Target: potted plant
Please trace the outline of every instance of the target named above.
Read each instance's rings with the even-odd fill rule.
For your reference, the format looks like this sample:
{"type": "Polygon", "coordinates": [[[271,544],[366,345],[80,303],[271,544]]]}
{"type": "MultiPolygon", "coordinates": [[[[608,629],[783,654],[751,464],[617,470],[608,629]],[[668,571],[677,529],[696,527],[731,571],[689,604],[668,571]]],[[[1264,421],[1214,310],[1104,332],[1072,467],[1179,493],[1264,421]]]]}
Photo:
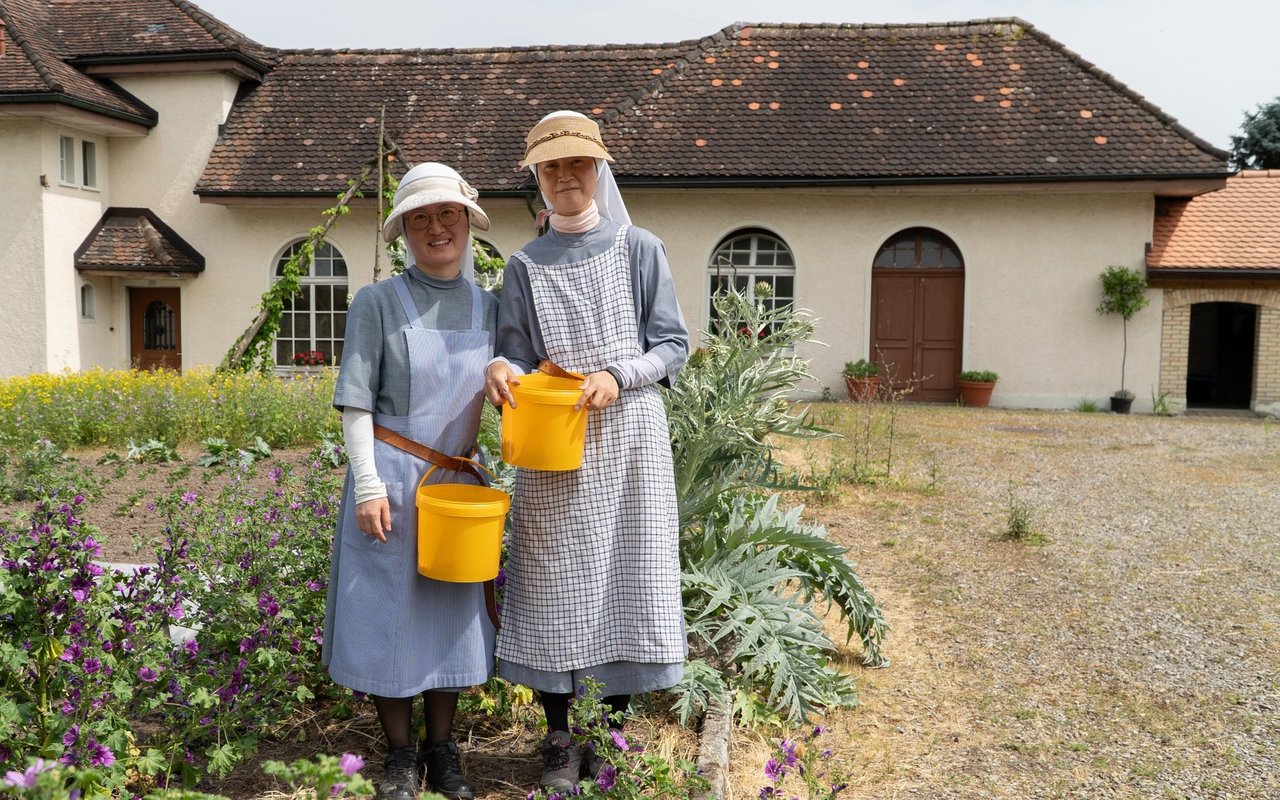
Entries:
{"type": "Polygon", "coordinates": [[[962,404],[969,407],[987,407],[994,387],[998,379],[998,373],[987,370],[964,370],[959,375],[959,385],[962,404]]]}
{"type": "Polygon", "coordinates": [[[854,362],[846,362],[842,372],[845,379],[846,387],[850,400],[856,402],[870,402],[875,400],[880,382],[880,367],[864,358],[854,362]]]}
{"type": "Polygon", "coordinates": [[[1128,414],[1134,398],[1133,393],[1125,389],[1125,370],[1127,358],[1127,323],[1131,317],[1148,304],[1146,279],[1139,270],[1118,266],[1110,266],[1100,274],[1103,298],[1096,310],[1099,315],[1118,314],[1122,317],[1123,346],[1120,390],[1111,397],[1112,412],[1128,414]]]}

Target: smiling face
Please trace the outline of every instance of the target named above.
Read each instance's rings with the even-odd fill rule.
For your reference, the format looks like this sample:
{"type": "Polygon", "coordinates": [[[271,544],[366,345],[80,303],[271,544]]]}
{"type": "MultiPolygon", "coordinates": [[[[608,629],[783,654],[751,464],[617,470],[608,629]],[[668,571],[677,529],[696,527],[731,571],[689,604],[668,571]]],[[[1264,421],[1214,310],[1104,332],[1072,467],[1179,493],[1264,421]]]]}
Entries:
{"type": "Polygon", "coordinates": [[[536,167],[539,186],[555,212],[562,216],[570,216],[578,214],[585,210],[593,199],[596,191],[597,176],[595,159],[583,156],[572,156],[538,163],[536,167]]]}
{"type": "Polygon", "coordinates": [[[466,209],[461,204],[445,202],[432,204],[412,209],[404,214],[403,223],[406,244],[413,255],[417,266],[423,272],[437,278],[448,279],[456,277],[460,271],[461,258],[470,240],[466,209]]]}

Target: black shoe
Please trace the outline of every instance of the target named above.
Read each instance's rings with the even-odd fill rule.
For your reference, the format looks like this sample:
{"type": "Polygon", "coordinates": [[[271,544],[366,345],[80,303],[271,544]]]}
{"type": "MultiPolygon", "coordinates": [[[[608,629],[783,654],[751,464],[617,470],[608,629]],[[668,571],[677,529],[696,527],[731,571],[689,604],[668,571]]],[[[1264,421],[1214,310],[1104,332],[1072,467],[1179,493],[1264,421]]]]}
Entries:
{"type": "Polygon", "coordinates": [[[426,765],[426,784],[429,789],[442,795],[450,800],[472,800],[476,797],[474,785],[466,780],[462,770],[459,751],[455,741],[445,741],[426,747],[423,751],[422,759],[426,765]]]}
{"type": "Polygon", "coordinates": [[[416,800],[421,790],[418,775],[418,756],[415,747],[409,746],[389,751],[385,763],[384,779],[378,788],[377,797],[381,800],[416,800]]]}

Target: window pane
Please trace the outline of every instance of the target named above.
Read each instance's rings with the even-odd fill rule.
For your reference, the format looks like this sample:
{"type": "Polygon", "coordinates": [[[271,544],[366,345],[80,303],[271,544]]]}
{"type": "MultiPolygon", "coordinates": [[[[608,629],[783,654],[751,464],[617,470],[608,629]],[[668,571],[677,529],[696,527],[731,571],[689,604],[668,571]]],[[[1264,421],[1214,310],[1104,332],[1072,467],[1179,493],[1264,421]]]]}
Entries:
{"type": "Polygon", "coordinates": [[[300,314],[295,316],[294,327],[294,336],[299,339],[309,339],[311,335],[310,317],[306,315],[300,314]]]}
{"type": "Polygon", "coordinates": [[[298,294],[292,299],[292,309],[299,311],[303,311],[310,310],[311,306],[311,287],[303,286],[298,294]]]}
{"type": "Polygon", "coordinates": [[[335,287],[335,310],[341,311],[345,312],[348,308],[348,296],[349,290],[347,284],[340,284],[335,287]]]}
{"type": "Polygon", "coordinates": [[[277,339],[276,346],[276,363],[282,365],[292,364],[292,358],[294,351],[291,340],[277,339]]]}
{"type": "Polygon", "coordinates": [[[883,247],[877,254],[873,263],[873,267],[893,267],[893,256],[894,252],[891,247],[883,247]]]}
{"type": "Polygon", "coordinates": [[[96,170],[96,146],[94,142],[84,141],[82,147],[83,184],[87,187],[97,187],[96,170]]]}
{"type": "Polygon", "coordinates": [[[950,267],[957,268],[962,266],[962,263],[957,252],[953,249],[949,247],[944,247],[942,255],[942,263],[944,267],[950,267]]]}
{"type": "Polygon", "coordinates": [[[329,311],[332,307],[332,303],[333,287],[325,286],[320,286],[315,288],[316,302],[316,309],[322,311],[329,311]]]}
{"type": "Polygon", "coordinates": [[[326,313],[316,314],[316,335],[317,339],[326,339],[331,338],[332,326],[332,319],[330,314],[326,313]]]}
{"type": "Polygon", "coordinates": [[[75,143],[72,137],[60,136],[60,182],[72,184],[76,182],[75,155],[75,143]]]}
{"type": "Polygon", "coordinates": [[[347,316],[344,313],[335,314],[335,338],[341,340],[345,335],[345,329],[347,316]]]}
{"type": "Polygon", "coordinates": [[[334,345],[334,354],[333,365],[338,367],[341,363],[344,343],[342,340],[337,340],[334,345]]]}
{"type": "Polygon", "coordinates": [[[940,242],[926,238],[921,240],[920,251],[920,261],[919,265],[923,267],[937,267],[941,266],[942,260],[942,248],[940,242]]]}
{"type": "Polygon", "coordinates": [[[293,333],[293,315],[288,312],[284,312],[281,317],[280,329],[278,333],[278,338],[291,338],[293,333]]]}
{"type": "Polygon", "coordinates": [[[789,301],[794,299],[794,276],[779,275],[773,279],[774,293],[775,297],[789,301]]]}

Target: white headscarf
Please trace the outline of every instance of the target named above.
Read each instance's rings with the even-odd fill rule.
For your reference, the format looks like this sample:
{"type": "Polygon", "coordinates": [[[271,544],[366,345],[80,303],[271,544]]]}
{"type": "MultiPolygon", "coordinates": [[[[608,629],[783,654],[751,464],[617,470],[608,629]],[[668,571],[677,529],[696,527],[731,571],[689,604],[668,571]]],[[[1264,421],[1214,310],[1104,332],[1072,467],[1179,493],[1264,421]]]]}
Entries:
{"type": "MultiPolygon", "coordinates": [[[[594,198],[600,215],[620,225],[631,225],[631,220],[608,162],[601,158],[596,158],[597,180],[596,192],[594,198]]],[[[539,123],[559,116],[570,116],[589,119],[581,113],[568,110],[561,110],[546,115],[539,123]]],[[[549,209],[553,206],[539,185],[539,189],[546,207],[549,209]]],[[[537,164],[532,164],[529,168],[537,182],[537,164]]]]}

